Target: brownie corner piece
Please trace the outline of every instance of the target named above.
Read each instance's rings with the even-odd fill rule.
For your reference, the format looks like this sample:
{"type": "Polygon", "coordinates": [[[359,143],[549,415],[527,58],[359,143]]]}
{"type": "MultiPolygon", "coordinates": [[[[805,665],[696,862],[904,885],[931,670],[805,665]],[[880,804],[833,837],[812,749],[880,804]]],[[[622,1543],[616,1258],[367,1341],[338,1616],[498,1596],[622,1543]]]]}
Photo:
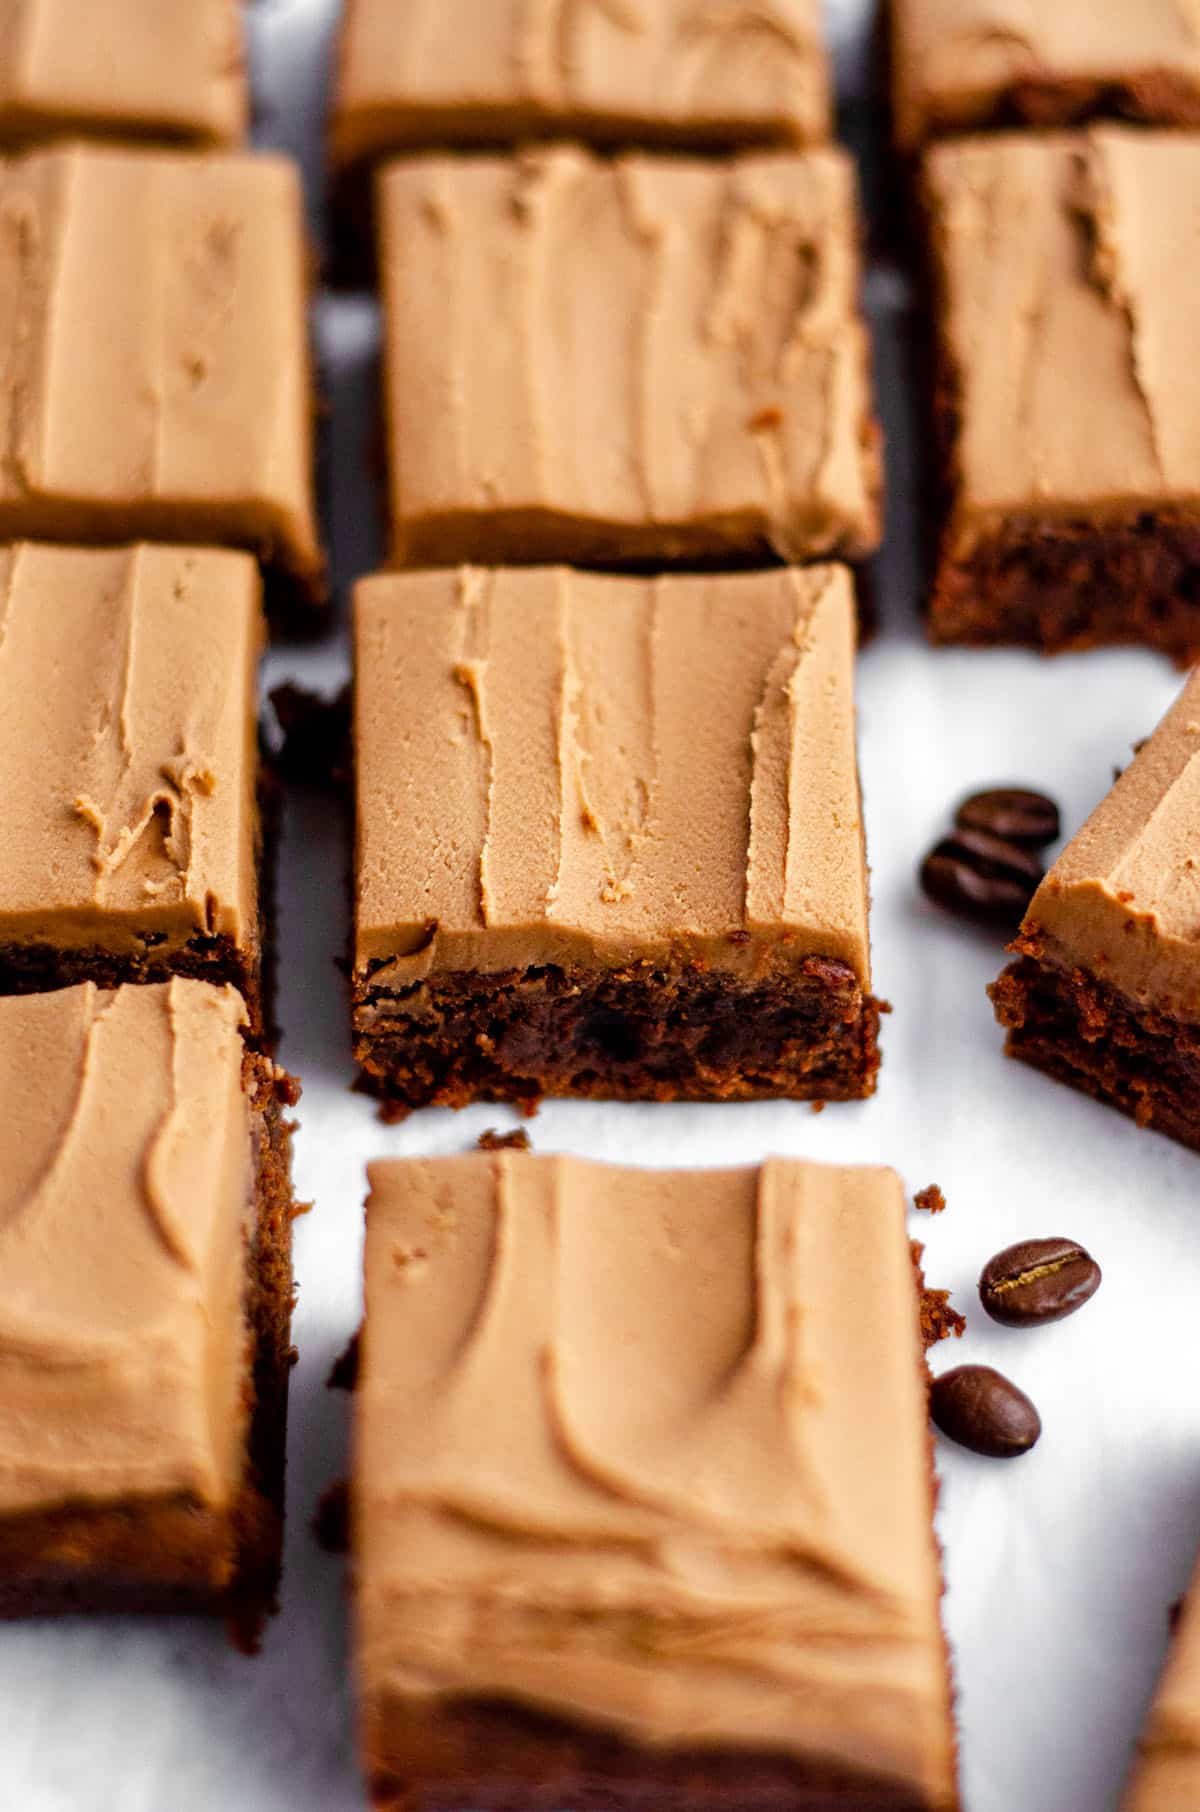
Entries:
{"type": "Polygon", "coordinates": [[[358,830],[353,1005],[356,1055],[370,1085],[392,1111],[485,1098],[531,1103],[544,1094],[626,1099],[862,1098],[875,1087],[880,1007],[871,994],[865,865],[854,734],[852,577],[830,567],[746,575],[633,579],[533,568],[383,575],[360,585],[356,600],[355,744],[358,830]]]}
{"type": "Polygon", "coordinates": [[[881,541],[882,460],[872,392],[869,333],[861,310],[855,165],[837,147],[709,160],[646,154],[598,157],[576,146],[552,144],[509,156],[424,156],[394,160],[377,183],[392,562],[398,566],[567,562],[612,570],[761,565],[778,560],[866,559],[881,541]],[[451,397],[453,406],[432,411],[421,402],[432,395],[451,397]],[[603,282],[597,283],[597,246],[604,247],[603,282]]]}
{"type": "Polygon", "coordinates": [[[1200,1150],[1200,971],[1191,910],[1192,886],[1180,884],[1195,864],[1193,851],[1200,794],[1200,675],[1193,675],[1165,719],[1053,866],[1033,899],[1007,967],[990,991],[998,1020],[1007,1030],[1007,1052],[1186,1144],[1200,1150]]]}
{"type": "Polygon", "coordinates": [[[199,1612],[224,1616],[236,1643],[251,1650],[276,1594],[282,1539],[284,1453],[292,1304],[289,1080],[245,1041],[245,1007],[234,990],[177,978],[166,983],[104,991],[90,984],[0,1001],[0,1070],[8,1132],[0,1180],[0,1443],[7,1458],[0,1483],[0,1617],[83,1611],[199,1612]]]}
{"type": "Polygon", "coordinates": [[[947,1652],[942,1632],[924,1350],[902,1190],[894,1172],[771,1161],[756,1169],[653,1173],[513,1151],[372,1165],[364,1266],[366,1306],[355,1400],[351,1508],[354,1619],[364,1772],[378,1812],[589,1805],[712,1812],[951,1812],[958,1806],[947,1652]]]}
{"type": "Polygon", "coordinates": [[[1031,644],[1048,652],[1120,642],[1154,645],[1184,664],[1200,653],[1200,449],[1193,430],[1195,404],[1188,363],[1185,297],[1200,280],[1200,249],[1176,230],[1177,207],[1200,202],[1200,135],[1099,126],[1076,132],[995,135],[938,144],[924,156],[923,189],[931,250],[936,367],[933,403],[940,451],[941,531],[927,624],[935,642],[1031,644]]]}
{"type": "Polygon", "coordinates": [[[1045,20],[1026,10],[1017,29],[1001,25],[994,0],[889,0],[893,118],[896,141],[903,152],[912,154],[934,137],[1018,126],[1041,131],[1101,119],[1127,119],[1144,125],[1177,128],[1200,127],[1200,54],[1186,18],[1169,8],[1146,7],[1145,0],[1107,0],[1099,7],[1086,0],[1066,0],[1045,20]]]}
{"type": "Polygon", "coordinates": [[[264,957],[272,833],[272,791],[258,758],[256,687],[263,636],[260,577],[251,556],[233,551],[142,544],[108,549],[22,543],[0,547],[0,606],[5,656],[0,672],[0,768],[4,769],[9,852],[0,874],[0,994],[30,993],[90,981],[107,988],[179,974],[237,987],[249,1010],[255,1036],[269,1036],[270,1004],[264,997],[264,957]]]}

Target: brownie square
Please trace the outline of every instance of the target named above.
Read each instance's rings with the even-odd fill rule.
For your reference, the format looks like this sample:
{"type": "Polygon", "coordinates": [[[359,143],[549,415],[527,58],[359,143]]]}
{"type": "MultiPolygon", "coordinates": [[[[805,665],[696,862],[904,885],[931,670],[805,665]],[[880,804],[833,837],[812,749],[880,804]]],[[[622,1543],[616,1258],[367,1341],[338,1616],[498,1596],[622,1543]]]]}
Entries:
{"type": "Polygon", "coordinates": [[[942,1631],[920,1306],[899,1179],[890,1171],[771,1161],[756,1169],[653,1173],[509,1151],[371,1166],[350,1508],[361,1738],[372,1805],[381,1809],[634,1807],[925,1812],[957,1806],[949,1683],[942,1631]]]}
{"type": "Polygon", "coordinates": [[[288,601],[312,605],[324,598],[325,580],[314,505],[312,388],[306,321],[307,282],[303,203],[298,169],[279,157],[68,146],[0,162],[0,446],[0,538],[108,544],[136,539],[239,547],[257,554],[288,601]]]}
{"type": "Polygon", "coordinates": [[[1200,889],[1195,833],[1200,822],[1200,678],[1199,673],[1189,681],[1173,709],[1050,871],[1034,898],[1011,951],[1015,959],[991,990],[998,1019],[1008,1030],[1009,1053],[1200,1150],[1200,946],[1196,941],[1196,904],[1200,889]]]}
{"type": "Polygon", "coordinates": [[[542,1094],[632,1099],[859,1098],[875,1088],[879,1005],[871,996],[865,863],[854,733],[854,600],[849,572],[829,567],[738,575],[638,579],[541,568],[386,574],[360,583],[355,600],[356,922],[353,992],[356,1057],[389,1111],[490,1098],[532,1104],[542,1094]]]}
{"type": "Polygon", "coordinates": [[[0,1097],[5,1103],[0,1203],[0,1617],[92,1610],[223,1612],[239,1642],[249,1647],[273,1598],[279,1569],[292,1292],[289,1133],[281,1108],[295,1097],[294,1084],[244,1043],[245,1013],[237,993],[187,979],[105,993],[88,984],[55,993],[0,1001],[0,1097]]]}
{"type": "Polygon", "coordinates": [[[1147,642],[1186,662],[1200,653],[1200,391],[1194,373],[1189,299],[1200,282],[1200,238],[1179,226],[1200,204],[1200,136],[1098,127],[1085,132],[1039,136],[1011,134],[938,145],[925,158],[923,181],[932,249],[937,356],[935,400],[944,490],[938,564],[928,616],[936,641],[1029,643],[1051,651],[1110,642],[1147,642]]]}
{"type": "Polygon", "coordinates": [[[378,189],[392,560],[395,565],[561,561],[596,566],[762,563],[765,558],[864,557],[879,545],[881,475],[878,431],[872,414],[869,339],[860,307],[854,165],[836,149],[707,161],[634,155],[607,160],[561,145],[509,157],[431,157],[400,160],[382,171],[378,189]]]}
{"type": "Polygon", "coordinates": [[[243,25],[239,0],[187,0],[183,5],[160,0],[73,0],[7,0],[0,27],[0,145],[26,144],[64,137],[101,136],[136,140],[230,146],[245,138],[249,108],[243,25]]]}
{"type": "Polygon", "coordinates": [[[251,557],[233,552],[152,546],[86,550],[27,543],[0,549],[0,770],[4,775],[5,858],[0,864],[0,993],[27,993],[89,980],[105,987],[184,974],[239,988],[258,1036],[271,1016],[264,988],[265,906],[259,895],[264,816],[271,829],[271,783],[259,770],[256,688],[263,633],[259,573],[251,557]]]}
{"type": "Polygon", "coordinates": [[[392,0],[349,0],[343,19],[330,140],[335,171],[376,160],[400,150],[455,144],[513,144],[545,136],[574,136],[594,143],[692,145],[707,149],[752,144],[812,144],[831,136],[831,77],[817,0],[778,0],[768,9],[696,8],[693,0],[656,0],[653,5],[528,8],[521,0],[437,0],[435,5],[397,10],[392,0]]]}
{"type": "Polygon", "coordinates": [[[1163,126],[1200,126],[1200,36],[1187,6],[1168,0],[1064,0],[1052,6],[1013,5],[1011,0],[890,0],[894,124],[899,145],[908,152],[938,134],[1016,125],[1046,128],[1110,116],[1163,126]]]}
{"type": "Polygon", "coordinates": [[[1200,1803],[1200,1568],[1179,1613],[1175,1636],[1138,1749],[1138,1756],[1120,1812],[1187,1812],[1200,1803]]]}

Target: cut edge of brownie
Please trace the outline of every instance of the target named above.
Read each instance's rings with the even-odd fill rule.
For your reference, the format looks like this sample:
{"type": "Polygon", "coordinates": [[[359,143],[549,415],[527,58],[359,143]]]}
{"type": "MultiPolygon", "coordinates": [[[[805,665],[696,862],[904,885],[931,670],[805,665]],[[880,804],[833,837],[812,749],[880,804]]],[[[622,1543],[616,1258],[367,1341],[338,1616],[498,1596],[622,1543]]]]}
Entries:
{"type": "Polygon", "coordinates": [[[1004,84],[993,94],[957,108],[936,102],[923,109],[924,125],[917,133],[894,134],[901,154],[913,159],[934,143],[953,138],[1011,129],[1044,130],[1073,128],[1107,121],[1178,129],[1200,127],[1200,82],[1164,68],[1106,76],[1024,75],[1004,84]]]}
{"type": "MultiPolygon", "coordinates": [[[[523,1812],[558,1812],[566,1804],[591,1812],[825,1812],[836,1812],[852,1793],[855,1812],[931,1812],[931,1800],[896,1783],[819,1761],[802,1762],[775,1755],[721,1750],[673,1753],[658,1759],[613,1735],[504,1701],[459,1698],[438,1707],[404,1707],[405,1776],[371,1748],[372,1734],[364,1720],[361,1740],[374,1812],[523,1812]],[[411,1783],[421,1775],[437,1777],[432,1791],[411,1783]],[[514,1756],[525,1771],[514,1775],[514,1756]]],[[[923,1245],[910,1241],[917,1297],[923,1375],[929,1384],[928,1351],[944,1339],[961,1334],[966,1322],[949,1304],[949,1291],[930,1288],[923,1273],[923,1245]]],[[[337,1552],[350,1549],[348,1487],[341,1481],[327,1495],[337,1517],[337,1552]]],[[[950,1706],[954,1764],[957,1777],[956,1686],[952,1655],[942,1621],[942,1646],[950,1706]]],[[[330,1388],[355,1389],[360,1329],[346,1349],[354,1364],[330,1376],[330,1388]]],[[[940,1496],[932,1425],[926,1433],[931,1522],[940,1496]]],[[[390,1705],[377,1722],[395,1732],[402,1721],[390,1705]]],[[[943,1597],[945,1588],[942,1548],[935,1531],[943,1597]]]]}
{"type": "Polygon", "coordinates": [[[1010,948],[1017,958],[988,990],[998,1021],[1007,1030],[1006,1054],[1032,1066],[1193,1149],[1200,1150],[1200,1027],[1137,1001],[1086,970],[1054,962],[1035,926],[1028,928],[1010,948]]]}
{"type": "Polygon", "coordinates": [[[225,1615],[233,1644],[247,1654],[257,1651],[264,1619],[275,1609],[282,1556],[287,1399],[294,1354],[290,1331],[294,1297],[291,1251],[295,1208],[290,1177],[291,1123],[284,1112],[298,1099],[298,1084],[260,1053],[247,1048],[242,1082],[251,1106],[254,1167],[253,1226],[248,1239],[248,1284],[244,1306],[249,1337],[246,1393],[250,1416],[244,1479],[235,1504],[218,1512],[189,1498],[138,1500],[104,1506],[67,1506],[0,1520],[0,1620],[92,1613],[225,1615]],[[235,1566],[228,1584],[215,1583],[211,1569],[227,1564],[232,1545],[235,1566]],[[155,1578],[155,1554],[165,1562],[155,1578]]]}
{"type": "Polygon", "coordinates": [[[878,1042],[881,1003],[865,992],[850,966],[835,959],[809,955],[764,980],[748,980],[701,965],[665,969],[648,960],[617,970],[549,965],[495,973],[455,972],[397,991],[373,988],[370,968],[355,977],[355,1057],[386,1115],[399,1117],[422,1105],[464,1106],[475,1100],[505,1101],[531,1109],[541,1097],[564,1096],[619,1100],[854,1100],[873,1094],[880,1061],[878,1042]]]}

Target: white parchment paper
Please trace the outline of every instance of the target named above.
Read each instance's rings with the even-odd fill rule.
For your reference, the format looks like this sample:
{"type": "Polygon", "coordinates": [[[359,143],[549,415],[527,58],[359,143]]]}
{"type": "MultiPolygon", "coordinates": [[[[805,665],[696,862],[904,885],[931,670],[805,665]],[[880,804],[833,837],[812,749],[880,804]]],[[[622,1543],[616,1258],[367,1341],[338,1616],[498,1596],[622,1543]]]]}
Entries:
{"type": "MultiPolygon", "coordinates": [[[[1040,1404],[1046,1431],[1035,1453],[1009,1466],[941,1448],[941,1526],[949,1580],[947,1615],[959,1679],[964,1785],[968,1812],[1112,1812],[1167,1642],[1167,1607],[1185,1583],[1200,1534],[1200,1159],[1003,1059],[984,989],[1001,964],[996,942],[938,917],[913,888],[914,862],[942,827],[954,797],[977,784],[1016,779],[1048,787],[1075,827],[1173,696],[1179,680],[1159,658],[1131,651],[1048,661],[1017,653],[932,653],[918,636],[912,442],[898,361],[908,294],[896,273],[875,271],[870,285],[889,449],[890,533],[878,578],[883,630],[860,662],[861,752],[875,901],[873,923],[877,988],[893,1001],[880,1092],[872,1102],[814,1113],[800,1104],[696,1107],[548,1105],[532,1125],[535,1146],[652,1165],[751,1162],[770,1152],[896,1165],[912,1188],[939,1181],[951,1212],[921,1226],[931,1280],[952,1286],[971,1323],[966,1339],[934,1361],[984,1360],[1010,1372],[1040,1404]],[[1105,1269],[1102,1291],[1077,1319],[1026,1334],[996,1328],[979,1312],[972,1286],[984,1259],[1011,1239],[1062,1232],[1087,1243],[1105,1269]]],[[[282,877],[282,1057],[304,1080],[295,1180],[315,1210],[297,1226],[299,1366],[293,1384],[284,1605],[256,1662],[231,1654],[218,1631],[181,1622],[102,1621],[0,1627],[0,1812],[358,1812],[341,1564],[318,1551],[308,1526],[320,1492],[343,1470],[345,1399],[324,1389],[326,1374],[358,1321],[364,1163],[372,1156],[460,1151],[486,1127],[513,1124],[502,1109],[424,1113],[391,1130],[351,1091],[345,992],[333,961],[346,942],[340,833],[327,804],[301,800],[290,805],[282,877]]],[[[367,454],[378,333],[372,304],[362,298],[318,303],[315,324],[329,380],[333,555],[341,588],[373,564],[379,548],[367,454]]],[[[303,156],[319,226],[319,135],[337,0],[263,0],[249,7],[264,139],[303,156]]],[[[844,91],[866,91],[866,9],[853,1],[830,9],[844,91]]],[[[347,671],[344,638],[321,649],[272,653],[267,677],[333,684],[347,671]]]]}

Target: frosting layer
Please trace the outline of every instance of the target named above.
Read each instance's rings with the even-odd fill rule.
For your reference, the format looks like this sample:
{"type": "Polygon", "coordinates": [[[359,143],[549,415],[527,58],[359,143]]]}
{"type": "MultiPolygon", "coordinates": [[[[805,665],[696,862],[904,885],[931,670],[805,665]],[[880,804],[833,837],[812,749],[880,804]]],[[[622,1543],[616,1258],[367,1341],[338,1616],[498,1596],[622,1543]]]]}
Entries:
{"type": "Polygon", "coordinates": [[[1200,236],[1177,230],[1180,216],[1200,207],[1200,137],[1100,127],[1082,134],[1003,135],[936,146],[925,161],[925,186],[940,286],[941,352],[960,422],[953,451],[955,490],[946,552],[958,558],[1013,515],[1097,521],[1175,506],[1194,509],[1200,499],[1200,373],[1193,358],[1189,298],[1200,284],[1200,236]]]}
{"type": "Polygon", "coordinates": [[[603,161],[570,146],[505,157],[429,157],[397,161],[380,175],[379,202],[393,553],[398,564],[539,560],[624,564],[774,550],[789,558],[871,552],[879,540],[879,455],[871,412],[868,334],[859,312],[855,178],[850,160],[835,150],[711,161],[633,156],[603,161]]]}
{"type": "Polygon", "coordinates": [[[678,0],[492,0],[482,9],[472,0],[409,0],[399,16],[391,0],[350,0],[344,18],[331,140],[334,163],[342,166],[407,146],[451,142],[509,142],[549,133],[628,142],[810,143],[826,139],[831,129],[831,86],[816,0],[734,0],[713,6],[678,0]]]}
{"type": "Polygon", "coordinates": [[[1015,92],[1036,90],[1043,104],[1029,109],[1029,119],[1067,118],[1098,89],[1133,89],[1139,113],[1165,124],[1193,123],[1200,100],[1200,11],[1188,0],[1062,0],[1050,7],[1034,0],[891,0],[895,129],[901,144],[910,150],[931,132],[982,126],[1013,109],[1015,92]]]}
{"type": "Polygon", "coordinates": [[[0,832],[0,940],[137,951],[150,935],[170,949],[198,934],[228,938],[244,951],[257,945],[257,666],[263,638],[258,571],[252,559],[239,553],[146,546],[93,551],[22,543],[0,551],[0,769],[6,800],[0,832]]]}
{"type": "Polygon", "coordinates": [[[356,965],[384,987],[403,987],[445,969],[505,970],[547,963],[699,960],[748,974],[816,954],[842,959],[869,988],[866,875],[854,736],[853,676],[855,617],[851,578],[845,569],[829,567],[726,576],[631,579],[540,568],[385,574],[360,583],[355,600],[357,789],[356,965]]]}
{"type": "Polygon", "coordinates": [[[298,171],[286,158],[74,147],[0,161],[0,537],[85,542],[149,539],[246,547],[318,593],[324,580],[314,509],[303,207],[298,171]]]}
{"type": "Polygon", "coordinates": [[[922,1792],[932,1808],[956,1804],[927,1447],[926,1403],[916,1294],[900,1184],[894,1173],[771,1161],[758,1170],[656,1173],[507,1153],[373,1165],[367,1224],[366,1309],[357,1392],[353,1486],[359,1667],[368,1749],[386,1754],[387,1706],[496,1697],[659,1748],[765,1751],[836,1760],[922,1792]]]}
{"type": "Polygon", "coordinates": [[[251,1199],[250,1113],[241,1087],[245,1009],[234,991],[179,980],[104,994],[87,985],[46,995],[0,999],[0,1097],[5,1105],[0,1183],[0,1517],[68,1505],[107,1505],[182,1494],[219,1509],[231,1505],[245,1465],[247,1333],[243,1317],[244,1242],[251,1199]]]}
{"type": "Polygon", "coordinates": [[[1089,970],[1135,1000],[1189,1021],[1200,1022],[1200,853],[1197,849],[1197,826],[1200,822],[1200,671],[1191,678],[1172,709],[1050,871],[1032,901],[1022,931],[1061,962],[1089,970]]]}
{"type": "Polygon", "coordinates": [[[1122,1812],[1191,1812],[1200,1802],[1200,1571],[1193,1581],[1139,1749],[1139,1757],[1122,1812]]]}
{"type": "Polygon", "coordinates": [[[14,144],[55,136],[92,134],[136,138],[178,139],[227,146],[245,138],[249,112],[242,20],[237,0],[84,0],[0,0],[0,143],[14,144]]]}

